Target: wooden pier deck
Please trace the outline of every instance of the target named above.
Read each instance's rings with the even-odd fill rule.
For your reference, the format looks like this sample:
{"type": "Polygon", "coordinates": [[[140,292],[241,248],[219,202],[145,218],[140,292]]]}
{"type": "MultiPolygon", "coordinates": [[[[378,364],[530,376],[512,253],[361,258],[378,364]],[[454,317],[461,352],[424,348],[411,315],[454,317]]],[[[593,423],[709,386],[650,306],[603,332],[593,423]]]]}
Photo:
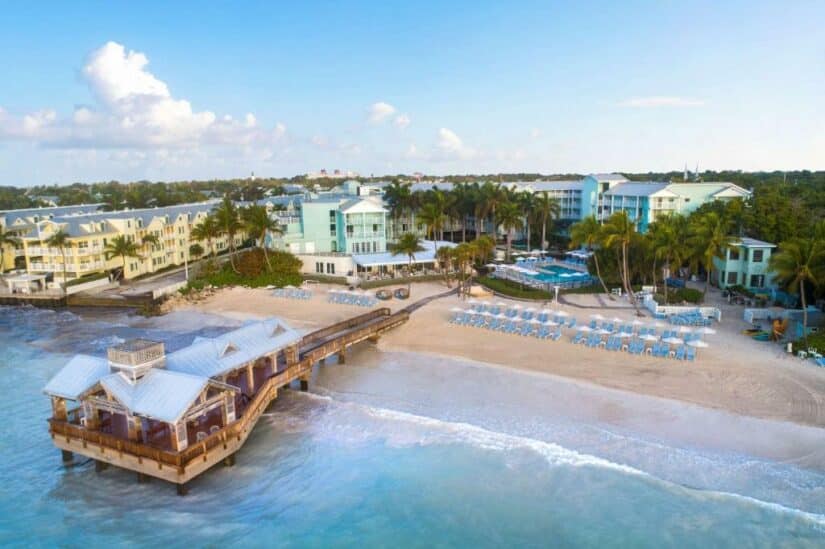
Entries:
{"type": "Polygon", "coordinates": [[[185,484],[218,463],[234,464],[234,455],[243,445],[264,411],[278,396],[279,390],[297,381],[303,390],[307,390],[313,366],[336,354],[339,364],[344,364],[346,349],[365,340],[376,341],[381,334],[408,321],[410,310],[403,310],[393,313],[387,308],[381,308],[346,320],[305,335],[299,342],[297,352],[286,353],[286,364],[261,384],[239,418],[202,440],[193,443],[181,451],[173,451],[127,440],[98,430],[86,429],[78,419],[79,409],[69,411],[65,419],[49,418],[50,433],[55,445],[63,451],[64,460],[71,460],[73,452],[96,460],[99,470],[109,464],[137,472],[140,481],[153,477],[177,484],[179,493],[186,493],[185,484]]]}

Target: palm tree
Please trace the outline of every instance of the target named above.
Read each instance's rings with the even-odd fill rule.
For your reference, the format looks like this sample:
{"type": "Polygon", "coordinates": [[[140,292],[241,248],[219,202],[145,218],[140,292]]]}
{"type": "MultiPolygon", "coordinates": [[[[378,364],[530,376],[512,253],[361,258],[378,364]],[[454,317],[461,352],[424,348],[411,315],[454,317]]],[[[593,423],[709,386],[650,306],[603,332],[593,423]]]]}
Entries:
{"type": "Polygon", "coordinates": [[[467,292],[468,286],[467,282],[469,278],[469,273],[476,250],[475,250],[478,240],[468,243],[462,243],[452,249],[453,261],[459,277],[459,290],[460,296],[464,296],[467,292]]]}
{"type": "Polygon", "coordinates": [[[797,238],[780,244],[779,251],[771,256],[769,263],[769,267],[776,275],[779,282],[791,293],[800,295],[803,314],[803,338],[807,347],[808,343],[807,332],[807,323],[808,319],[805,286],[806,282],[816,288],[825,278],[825,242],[814,238],[797,238]]]}
{"type": "Polygon", "coordinates": [[[476,235],[482,234],[483,230],[483,221],[489,217],[496,225],[496,215],[497,209],[506,199],[503,188],[500,184],[495,184],[491,182],[487,181],[479,188],[479,207],[477,217],[477,224],[480,224],[476,235]]]}
{"type": "Polygon", "coordinates": [[[409,213],[412,208],[412,193],[409,185],[401,183],[397,181],[394,181],[384,189],[384,199],[389,207],[390,216],[396,225],[401,217],[409,213]]]}
{"type": "Polygon", "coordinates": [[[510,261],[512,241],[513,231],[520,229],[523,225],[523,217],[519,207],[515,202],[504,202],[498,206],[498,210],[496,214],[496,226],[500,226],[505,230],[506,236],[506,261],[510,261]]]}
{"type": "Polygon", "coordinates": [[[197,258],[204,254],[204,249],[199,243],[194,243],[189,246],[189,252],[190,256],[197,258]]]}
{"type": "Polygon", "coordinates": [[[524,225],[526,228],[526,250],[528,253],[531,249],[531,225],[536,219],[536,196],[530,191],[524,191],[517,194],[515,201],[520,208],[524,217],[524,225]]]}
{"type": "Polygon", "coordinates": [[[628,264],[628,249],[636,234],[636,229],[635,224],[629,217],[625,210],[620,210],[611,215],[602,227],[603,241],[605,247],[610,248],[616,248],[619,253],[620,261],[620,271],[623,287],[635,309],[638,316],[639,313],[638,305],[631,283],[628,264]]]}
{"type": "Polygon", "coordinates": [[[436,251],[436,257],[444,275],[445,283],[448,288],[450,287],[450,265],[452,258],[452,248],[448,246],[441,246],[436,251]]]}
{"type": "MultiPolygon", "coordinates": [[[[409,274],[412,275],[412,265],[415,258],[414,255],[426,250],[421,243],[421,239],[416,235],[412,233],[404,233],[396,242],[388,246],[392,255],[407,255],[409,261],[408,266],[409,274]]],[[[408,291],[412,283],[408,282],[408,291]]]]}
{"type": "Polygon", "coordinates": [[[214,255],[213,240],[220,236],[220,229],[216,217],[212,215],[208,215],[197,225],[192,228],[190,234],[191,238],[198,241],[206,240],[208,250],[211,255],[214,255]]]}
{"type": "Polygon", "coordinates": [[[707,274],[704,292],[707,296],[713,270],[713,257],[720,257],[732,244],[737,239],[729,234],[729,223],[726,219],[715,212],[709,212],[697,218],[693,223],[691,241],[695,259],[701,259],[707,274]]]}
{"type": "MultiPolygon", "coordinates": [[[[571,249],[585,246],[589,251],[593,251],[595,247],[602,245],[603,241],[602,225],[599,224],[595,216],[591,215],[576,223],[571,226],[570,231],[571,240],[570,245],[571,249]]],[[[594,265],[597,277],[606,295],[611,299],[613,299],[608,290],[602,277],[597,254],[593,252],[594,265]]]]}
{"type": "Polygon", "coordinates": [[[3,226],[0,226],[0,272],[4,271],[3,270],[3,255],[4,247],[9,246],[16,247],[20,242],[20,240],[12,235],[11,233],[5,230],[3,226]]]}
{"type": "Polygon", "coordinates": [[[123,264],[123,269],[122,276],[125,277],[126,263],[127,258],[141,258],[139,251],[139,247],[131,240],[124,235],[117,235],[104,247],[104,254],[107,260],[117,257],[121,257],[123,264]]]}
{"type": "Polygon", "coordinates": [[[250,235],[255,238],[258,245],[263,251],[265,260],[270,271],[272,267],[269,260],[265,241],[268,233],[277,234],[283,234],[283,230],[276,220],[270,217],[264,206],[258,205],[251,205],[241,211],[241,216],[244,230],[250,235]]]}
{"type": "MultiPolygon", "coordinates": [[[[686,218],[679,214],[671,214],[660,217],[649,226],[648,236],[654,261],[654,286],[656,277],[656,259],[664,262],[663,266],[669,271],[673,262],[680,266],[687,254],[685,243],[687,238],[686,223],[686,218]]],[[[668,301],[668,289],[667,280],[664,279],[664,296],[666,305],[668,301]]]]}
{"type": "Polygon", "coordinates": [[[451,199],[449,200],[448,215],[455,220],[460,220],[462,233],[462,242],[466,242],[467,217],[473,213],[472,187],[465,183],[461,183],[454,186],[451,193],[451,199]]]}
{"type": "Polygon", "coordinates": [[[436,202],[426,202],[418,214],[419,219],[426,227],[426,235],[433,240],[438,239],[438,233],[443,230],[443,226],[447,219],[447,217],[436,202]]]}
{"type": "Polygon", "coordinates": [[[47,246],[60,249],[63,263],[62,272],[63,270],[63,286],[64,296],[67,292],[67,266],[65,249],[69,246],[69,234],[62,229],[60,229],[49,237],[46,241],[47,246]]]}
{"type": "Polygon", "coordinates": [[[159,238],[154,234],[145,234],[141,239],[141,246],[145,247],[152,246],[160,246],[161,242],[159,238]]]}
{"type": "Polygon", "coordinates": [[[222,233],[227,235],[229,242],[229,257],[231,266],[234,271],[238,272],[234,262],[235,240],[237,233],[241,231],[242,227],[238,210],[236,206],[229,196],[225,196],[222,202],[215,210],[215,215],[219,229],[222,233]]]}
{"type": "Polygon", "coordinates": [[[478,259],[483,263],[487,262],[487,261],[495,249],[496,245],[495,240],[488,235],[481,235],[472,242],[474,248],[477,253],[478,259]]]}
{"type": "Polygon", "coordinates": [[[542,229],[541,238],[541,246],[542,251],[546,250],[546,232],[548,223],[552,223],[553,219],[560,217],[560,206],[558,200],[552,197],[545,191],[537,194],[535,205],[536,219],[541,222],[542,229]]]}

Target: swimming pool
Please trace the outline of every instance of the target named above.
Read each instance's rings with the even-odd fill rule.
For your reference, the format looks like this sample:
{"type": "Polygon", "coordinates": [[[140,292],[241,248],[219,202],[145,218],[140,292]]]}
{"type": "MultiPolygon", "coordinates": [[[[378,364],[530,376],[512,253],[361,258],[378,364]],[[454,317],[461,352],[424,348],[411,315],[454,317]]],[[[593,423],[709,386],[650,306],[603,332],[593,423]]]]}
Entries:
{"type": "Polygon", "coordinates": [[[534,267],[538,274],[532,277],[542,282],[555,284],[559,283],[580,282],[586,281],[590,279],[589,273],[579,271],[556,265],[547,265],[534,267]]]}

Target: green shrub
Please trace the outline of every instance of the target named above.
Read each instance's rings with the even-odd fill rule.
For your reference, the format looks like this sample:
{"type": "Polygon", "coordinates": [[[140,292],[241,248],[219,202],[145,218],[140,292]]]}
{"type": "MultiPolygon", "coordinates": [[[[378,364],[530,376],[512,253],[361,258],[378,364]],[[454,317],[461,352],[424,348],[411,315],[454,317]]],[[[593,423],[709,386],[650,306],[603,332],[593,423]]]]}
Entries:
{"type": "Polygon", "coordinates": [[[478,283],[497,293],[508,296],[522,299],[549,300],[553,299],[554,294],[546,291],[522,286],[511,281],[488,277],[479,277],[478,283]]]}
{"type": "Polygon", "coordinates": [[[298,258],[287,252],[274,251],[268,252],[271,270],[267,267],[262,250],[254,249],[237,254],[235,261],[238,272],[233,271],[231,263],[227,262],[220,266],[208,264],[196,278],[190,281],[187,287],[181,290],[184,295],[194,290],[203,289],[207,284],[216,287],[235,286],[256,287],[273,286],[282,287],[288,285],[298,286],[303,282],[300,272],[301,262],[298,258]]]}
{"type": "MultiPolygon", "coordinates": [[[[700,304],[703,300],[703,293],[699,290],[688,288],[680,288],[676,289],[672,288],[668,292],[668,297],[667,304],[679,304],[686,302],[694,304],[700,304]]],[[[664,301],[664,294],[657,294],[655,297],[656,301],[661,305],[665,304],[664,301]]]]}

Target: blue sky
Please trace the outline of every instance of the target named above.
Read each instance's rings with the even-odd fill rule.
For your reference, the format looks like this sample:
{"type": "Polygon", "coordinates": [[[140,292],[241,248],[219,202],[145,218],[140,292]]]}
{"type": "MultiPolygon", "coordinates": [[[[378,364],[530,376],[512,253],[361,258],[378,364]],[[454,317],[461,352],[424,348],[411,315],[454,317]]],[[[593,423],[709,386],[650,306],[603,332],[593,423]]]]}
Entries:
{"type": "Polygon", "coordinates": [[[250,174],[285,176],[326,168],[380,174],[420,171],[427,173],[654,171],[696,166],[712,169],[825,169],[825,5],[821,2],[577,2],[540,2],[392,2],[254,3],[246,2],[113,4],[101,2],[7,4],[0,25],[0,184],[27,185],[78,181],[234,177],[250,174]]]}

